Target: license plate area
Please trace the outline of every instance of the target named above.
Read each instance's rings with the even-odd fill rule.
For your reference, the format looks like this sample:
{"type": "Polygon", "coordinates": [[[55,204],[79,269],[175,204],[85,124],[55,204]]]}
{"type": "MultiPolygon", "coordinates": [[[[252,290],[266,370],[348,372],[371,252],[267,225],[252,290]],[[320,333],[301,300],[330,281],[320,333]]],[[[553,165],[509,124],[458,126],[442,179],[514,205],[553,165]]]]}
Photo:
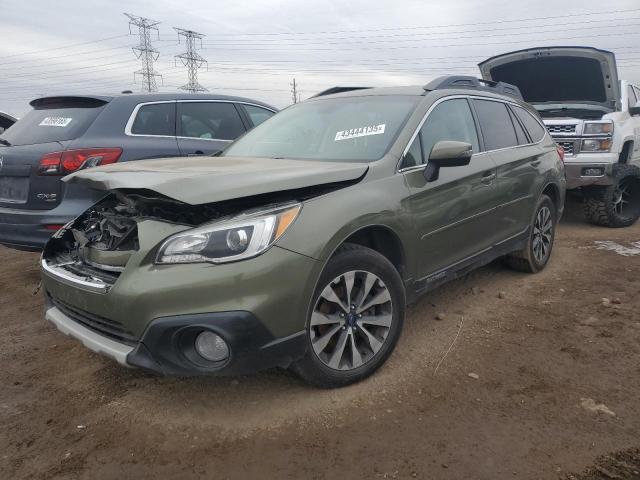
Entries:
{"type": "Polygon", "coordinates": [[[22,177],[0,176],[0,202],[9,203],[26,203],[28,198],[29,186],[29,177],[22,177]]]}

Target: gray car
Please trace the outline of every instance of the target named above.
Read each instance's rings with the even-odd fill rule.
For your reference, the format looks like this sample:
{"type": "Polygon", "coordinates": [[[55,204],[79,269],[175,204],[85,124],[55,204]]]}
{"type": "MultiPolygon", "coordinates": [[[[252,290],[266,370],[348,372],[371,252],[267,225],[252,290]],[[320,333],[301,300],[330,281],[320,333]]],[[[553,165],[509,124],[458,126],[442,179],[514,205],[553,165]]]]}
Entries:
{"type": "Polygon", "coordinates": [[[39,250],[56,230],[80,214],[104,194],[80,186],[66,185],[60,181],[63,176],[83,168],[133,160],[182,156],[212,155],[224,149],[230,142],[273,115],[277,109],[266,104],[251,99],[207,94],[123,94],[113,96],[64,96],[39,98],[30,103],[33,109],[0,136],[0,244],[22,250],[39,250]]]}

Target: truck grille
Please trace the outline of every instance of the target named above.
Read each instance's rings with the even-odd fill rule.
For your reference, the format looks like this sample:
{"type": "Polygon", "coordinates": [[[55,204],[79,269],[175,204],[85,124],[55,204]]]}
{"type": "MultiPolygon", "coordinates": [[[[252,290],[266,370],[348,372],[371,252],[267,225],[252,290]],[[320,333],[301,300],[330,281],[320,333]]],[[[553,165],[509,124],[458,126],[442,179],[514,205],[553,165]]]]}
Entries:
{"type": "Polygon", "coordinates": [[[565,155],[574,155],[575,152],[574,143],[573,141],[557,141],[555,142],[563,148],[565,152],[565,155]]]}
{"type": "Polygon", "coordinates": [[[47,292],[47,296],[53,305],[72,320],[95,332],[108,337],[116,341],[130,345],[138,344],[137,337],[119,322],[96,315],[90,313],[64,302],[47,292]]]}
{"type": "Polygon", "coordinates": [[[575,134],[576,130],[576,125],[546,125],[548,130],[552,135],[555,134],[575,134]]]}

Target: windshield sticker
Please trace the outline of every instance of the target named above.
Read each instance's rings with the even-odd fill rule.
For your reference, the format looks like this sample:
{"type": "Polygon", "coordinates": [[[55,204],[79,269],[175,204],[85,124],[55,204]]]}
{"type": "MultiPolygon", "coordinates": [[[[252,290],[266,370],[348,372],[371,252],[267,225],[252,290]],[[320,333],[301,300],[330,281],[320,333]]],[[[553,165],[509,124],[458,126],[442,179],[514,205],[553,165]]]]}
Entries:
{"type": "Polygon", "coordinates": [[[370,126],[355,128],[347,130],[339,131],[336,134],[334,141],[338,141],[361,137],[366,136],[383,134],[385,131],[386,124],[379,124],[370,126]]]}
{"type": "Polygon", "coordinates": [[[69,125],[73,118],[63,117],[46,117],[40,122],[39,126],[65,127],[69,125]]]}

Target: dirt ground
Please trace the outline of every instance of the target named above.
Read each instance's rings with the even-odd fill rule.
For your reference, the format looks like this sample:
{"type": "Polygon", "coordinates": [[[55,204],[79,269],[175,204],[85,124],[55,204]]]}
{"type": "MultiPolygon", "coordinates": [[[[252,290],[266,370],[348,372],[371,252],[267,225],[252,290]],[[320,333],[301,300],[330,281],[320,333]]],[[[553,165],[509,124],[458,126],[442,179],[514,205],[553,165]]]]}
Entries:
{"type": "Polygon", "coordinates": [[[537,275],[518,274],[495,263],[428,295],[410,309],[402,339],[387,365],[365,382],[339,390],[312,390],[286,372],[274,371],[246,377],[190,379],[162,378],[123,368],[86,350],[78,343],[60,334],[43,320],[41,295],[33,295],[38,282],[37,255],[0,248],[0,479],[227,478],[280,478],[565,479],[640,478],[640,285],[640,242],[640,224],[628,229],[612,230],[585,225],[576,202],[572,202],[560,228],[549,268],[537,275]]]}

